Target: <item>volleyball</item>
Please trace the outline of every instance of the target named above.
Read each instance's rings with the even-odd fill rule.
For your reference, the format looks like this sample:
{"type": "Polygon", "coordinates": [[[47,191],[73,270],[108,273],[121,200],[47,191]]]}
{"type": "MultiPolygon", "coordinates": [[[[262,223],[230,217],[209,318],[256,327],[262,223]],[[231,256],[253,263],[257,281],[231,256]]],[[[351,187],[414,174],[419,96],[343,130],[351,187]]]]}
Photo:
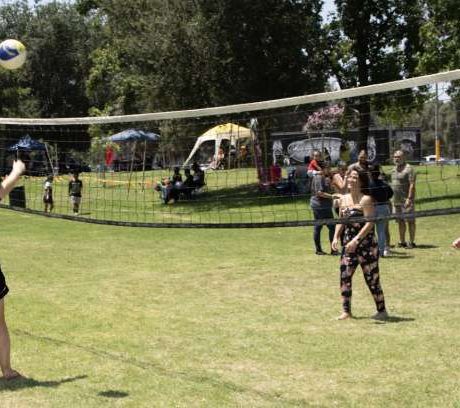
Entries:
{"type": "Polygon", "coordinates": [[[17,69],[21,67],[24,63],[26,59],[26,49],[24,45],[19,41],[12,39],[8,39],[1,42],[0,47],[0,66],[6,69],[11,70],[17,69]]]}

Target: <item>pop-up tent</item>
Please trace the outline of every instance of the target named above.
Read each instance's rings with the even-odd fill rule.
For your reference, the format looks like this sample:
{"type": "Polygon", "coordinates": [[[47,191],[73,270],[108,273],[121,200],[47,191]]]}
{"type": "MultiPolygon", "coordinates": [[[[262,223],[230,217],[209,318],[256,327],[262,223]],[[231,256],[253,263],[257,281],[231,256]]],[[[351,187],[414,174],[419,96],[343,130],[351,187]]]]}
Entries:
{"type": "Polygon", "coordinates": [[[46,159],[46,167],[49,165],[51,171],[53,171],[53,168],[46,144],[33,139],[28,135],[21,137],[18,142],[10,146],[7,150],[10,152],[28,152],[39,151],[44,152],[46,159]]]}
{"type": "Polygon", "coordinates": [[[147,132],[142,130],[132,129],[127,129],[111,136],[107,137],[107,140],[118,143],[121,142],[147,141],[158,141],[160,137],[159,135],[151,132],[147,132]]]}
{"type": "Polygon", "coordinates": [[[184,163],[184,167],[190,162],[195,154],[202,144],[208,141],[214,141],[215,145],[214,152],[214,162],[216,162],[220,146],[223,140],[228,140],[231,146],[236,147],[236,145],[239,140],[250,139],[252,138],[251,130],[247,128],[231,123],[218,125],[208,130],[200,136],[198,137],[192,150],[186,161],[184,163]]]}
{"type": "Polygon", "coordinates": [[[8,151],[12,152],[15,151],[46,151],[46,147],[45,144],[40,142],[33,139],[28,135],[23,136],[18,142],[8,148],[8,151]]]}
{"type": "MultiPolygon", "coordinates": [[[[128,187],[128,193],[129,195],[131,179],[134,165],[134,159],[137,143],[138,142],[144,142],[143,156],[142,165],[142,185],[144,185],[145,175],[145,164],[146,158],[147,142],[156,142],[160,140],[160,135],[152,132],[147,132],[142,130],[134,129],[128,129],[115,134],[110,136],[105,139],[108,141],[118,143],[122,143],[129,142],[133,143],[132,145],[131,160],[129,180],[128,187]]],[[[106,151],[106,162],[107,158],[108,151],[106,151]]],[[[113,157],[112,155],[109,156],[113,157]]]]}

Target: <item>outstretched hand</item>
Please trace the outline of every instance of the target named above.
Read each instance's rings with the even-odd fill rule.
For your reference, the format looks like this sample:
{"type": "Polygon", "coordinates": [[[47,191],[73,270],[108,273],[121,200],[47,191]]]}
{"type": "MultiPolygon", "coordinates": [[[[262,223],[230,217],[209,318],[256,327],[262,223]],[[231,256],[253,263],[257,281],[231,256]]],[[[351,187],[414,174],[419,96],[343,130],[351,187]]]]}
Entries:
{"type": "Polygon", "coordinates": [[[12,170],[12,174],[13,173],[20,175],[25,172],[26,168],[24,162],[19,159],[18,159],[13,162],[12,170]]]}

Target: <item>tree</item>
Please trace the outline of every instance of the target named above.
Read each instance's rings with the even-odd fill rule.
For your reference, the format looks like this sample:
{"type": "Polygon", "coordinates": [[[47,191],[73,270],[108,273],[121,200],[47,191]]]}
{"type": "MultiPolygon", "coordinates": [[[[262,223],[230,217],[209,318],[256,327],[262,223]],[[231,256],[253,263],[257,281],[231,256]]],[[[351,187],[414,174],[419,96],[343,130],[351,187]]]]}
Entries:
{"type": "Polygon", "coordinates": [[[53,2],[48,4],[39,4],[35,7],[24,39],[28,45],[28,61],[26,68],[28,81],[32,90],[32,95],[38,100],[41,117],[87,116],[89,105],[86,95],[85,83],[91,62],[88,57],[98,38],[89,30],[85,20],[76,10],[74,5],[70,4],[53,2]]]}
{"type": "MultiPolygon", "coordinates": [[[[427,19],[421,27],[421,39],[424,46],[420,53],[417,68],[420,73],[433,73],[448,69],[458,69],[460,66],[460,29],[459,25],[460,15],[460,9],[456,0],[426,0],[424,3],[424,8],[427,19]]],[[[447,128],[441,125],[443,139],[446,139],[448,152],[456,157],[460,157],[460,146],[458,142],[460,139],[460,81],[454,81],[449,86],[448,93],[451,98],[451,103],[454,107],[453,111],[456,112],[455,119],[447,128]]]]}
{"type": "MultiPolygon", "coordinates": [[[[132,92],[132,97],[125,99],[125,109],[129,100],[137,102],[128,104],[134,109],[162,110],[184,109],[277,98],[322,90],[326,81],[324,58],[318,45],[321,41],[320,0],[255,0],[250,2],[239,0],[219,0],[212,2],[205,0],[165,0],[160,2],[140,0],[134,0],[127,5],[125,1],[117,0],[110,1],[104,0],[95,1],[81,0],[78,5],[82,11],[95,10],[106,18],[107,47],[111,50],[113,61],[117,60],[122,74],[112,88],[129,81],[130,86],[124,87],[123,92],[127,98],[127,89],[132,92]]],[[[97,87],[94,80],[92,90],[97,87]]]]}
{"type": "MultiPolygon", "coordinates": [[[[419,49],[420,45],[418,33],[422,20],[422,12],[418,0],[335,0],[337,8],[337,14],[329,26],[329,51],[332,73],[336,78],[341,87],[362,86],[400,79],[409,76],[414,73],[416,62],[416,53],[419,49]]],[[[408,92],[396,94],[394,98],[384,100],[380,97],[360,97],[355,107],[360,112],[360,148],[366,148],[368,131],[371,121],[371,108],[372,104],[380,110],[393,106],[401,107],[413,105],[406,98],[412,99],[412,95],[402,98],[408,92]]]]}

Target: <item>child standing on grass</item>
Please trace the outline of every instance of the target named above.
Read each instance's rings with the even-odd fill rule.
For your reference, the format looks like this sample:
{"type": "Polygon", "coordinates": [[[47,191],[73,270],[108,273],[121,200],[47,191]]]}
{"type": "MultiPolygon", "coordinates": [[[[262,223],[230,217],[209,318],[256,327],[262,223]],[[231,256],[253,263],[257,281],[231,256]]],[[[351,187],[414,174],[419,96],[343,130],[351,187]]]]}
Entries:
{"type": "MultiPolygon", "coordinates": [[[[9,290],[6,284],[4,276],[0,268],[0,367],[3,374],[3,378],[6,380],[11,380],[17,378],[21,378],[21,375],[11,367],[10,356],[10,339],[8,330],[5,319],[4,306],[4,298],[9,290]]],[[[20,160],[14,161],[12,170],[8,177],[0,184],[0,200],[4,198],[13,188],[17,183],[21,174],[25,171],[25,164],[20,160]]]]}
{"type": "Polygon", "coordinates": [[[79,215],[79,209],[81,201],[81,194],[83,186],[82,182],[79,178],[79,172],[74,172],[71,177],[71,180],[69,181],[68,190],[72,206],[73,206],[73,211],[74,215],[79,215]]]}
{"type": "Polygon", "coordinates": [[[44,206],[44,212],[52,212],[54,205],[53,199],[52,188],[53,176],[49,175],[46,180],[44,184],[44,194],[43,198],[44,206]]]}

